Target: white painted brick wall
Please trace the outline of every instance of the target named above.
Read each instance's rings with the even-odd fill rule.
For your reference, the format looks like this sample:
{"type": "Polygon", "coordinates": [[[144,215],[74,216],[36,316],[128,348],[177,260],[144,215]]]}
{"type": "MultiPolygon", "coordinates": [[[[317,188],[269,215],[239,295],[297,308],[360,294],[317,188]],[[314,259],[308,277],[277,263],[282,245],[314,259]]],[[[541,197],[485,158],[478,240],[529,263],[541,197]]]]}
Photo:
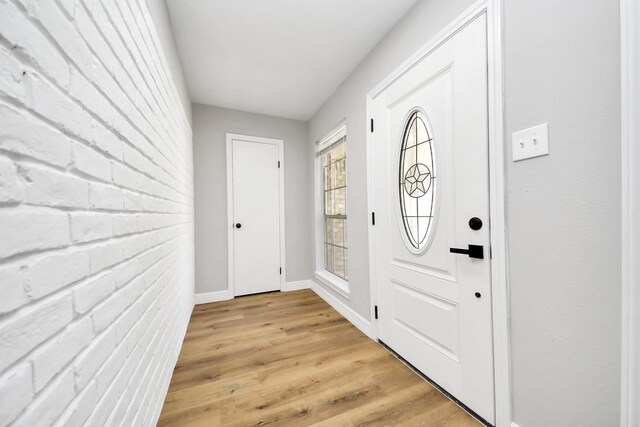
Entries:
{"type": "Polygon", "coordinates": [[[157,421],[193,305],[193,183],[192,134],[158,40],[145,0],[0,0],[0,426],[152,426],[157,421]]]}

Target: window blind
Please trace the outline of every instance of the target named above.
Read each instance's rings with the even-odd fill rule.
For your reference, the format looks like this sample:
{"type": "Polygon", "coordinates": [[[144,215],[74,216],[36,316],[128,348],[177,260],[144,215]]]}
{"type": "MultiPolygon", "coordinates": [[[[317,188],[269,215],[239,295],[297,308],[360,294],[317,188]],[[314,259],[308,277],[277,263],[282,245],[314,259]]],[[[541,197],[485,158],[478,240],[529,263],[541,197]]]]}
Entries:
{"type": "Polygon", "coordinates": [[[316,143],[316,152],[317,156],[320,156],[328,151],[337,145],[346,141],[346,122],[343,122],[340,126],[333,130],[325,137],[321,140],[316,143]]]}

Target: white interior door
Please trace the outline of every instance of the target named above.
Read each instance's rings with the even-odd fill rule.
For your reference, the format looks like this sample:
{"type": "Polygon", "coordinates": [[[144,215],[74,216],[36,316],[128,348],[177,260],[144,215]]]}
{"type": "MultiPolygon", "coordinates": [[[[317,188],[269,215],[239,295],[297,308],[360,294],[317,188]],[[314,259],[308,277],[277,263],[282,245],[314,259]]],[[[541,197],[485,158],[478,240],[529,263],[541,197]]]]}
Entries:
{"type": "Polygon", "coordinates": [[[379,338],[418,369],[487,421],[494,423],[494,396],[489,243],[489,205],[486,16],[481,15],[421,60],[372,99],[372,111],[376,128],[371,140],[372,174],[374,187],[372,204],[377,217],[374,229],[379,338]],[[471,244],[472,254],[451,253],[451,248],[469,251],[471,244]]]}
{"type": "Polygon", "coordinates": [[[238,136],[230,136],[228,144],[231,151],[231,189],[232,193],[231,226],[231,279],[235,296],[278,290],[281,289],[283,242],[281,238],[282,215],[281,208],[281,171],[282,141],[238,136]]]}

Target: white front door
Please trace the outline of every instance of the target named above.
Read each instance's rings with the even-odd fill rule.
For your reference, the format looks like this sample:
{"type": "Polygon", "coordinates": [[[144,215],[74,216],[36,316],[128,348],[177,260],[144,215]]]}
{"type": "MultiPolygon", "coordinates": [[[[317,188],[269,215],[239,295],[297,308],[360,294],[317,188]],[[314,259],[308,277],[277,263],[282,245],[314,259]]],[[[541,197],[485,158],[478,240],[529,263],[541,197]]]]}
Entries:
{"type": "Polygon", "coordinates": [[[373,97],[371,108],[376,127],[371,140],[373,191],[372,205],[375,211],[374,239],[379,338],[406,360],[488,422],[494,423],[494,396],[490,262],[487,81],[487,53],[486,18],[483,14],[415,64],[412,68],[373,97]]]}
{"type": "Polygon", "coordinates": [[[282,141],[236,135],[228,135],[228,150],[230,150],[231,184],[229,188],[232,193],[229,200],[232,205],[230,210],[231,222],[231,248],[230,276],[235,296],[259,293],[281,289],[283,243],[281,237],[281,169],[282,141]]]}

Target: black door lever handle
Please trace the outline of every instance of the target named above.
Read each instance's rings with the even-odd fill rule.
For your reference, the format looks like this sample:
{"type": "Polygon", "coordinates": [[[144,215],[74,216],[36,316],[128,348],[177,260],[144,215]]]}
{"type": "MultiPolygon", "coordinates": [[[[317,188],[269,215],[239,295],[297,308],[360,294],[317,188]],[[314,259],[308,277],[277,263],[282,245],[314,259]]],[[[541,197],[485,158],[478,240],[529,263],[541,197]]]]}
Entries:
{"type": "Polygon", "coordinates": [[[471,258],[484,259],[484,250],[483,246],[479,245],[468,245],[468,249],[454,248],[450,248],[451,253],[468,255],[471,258]]]}

